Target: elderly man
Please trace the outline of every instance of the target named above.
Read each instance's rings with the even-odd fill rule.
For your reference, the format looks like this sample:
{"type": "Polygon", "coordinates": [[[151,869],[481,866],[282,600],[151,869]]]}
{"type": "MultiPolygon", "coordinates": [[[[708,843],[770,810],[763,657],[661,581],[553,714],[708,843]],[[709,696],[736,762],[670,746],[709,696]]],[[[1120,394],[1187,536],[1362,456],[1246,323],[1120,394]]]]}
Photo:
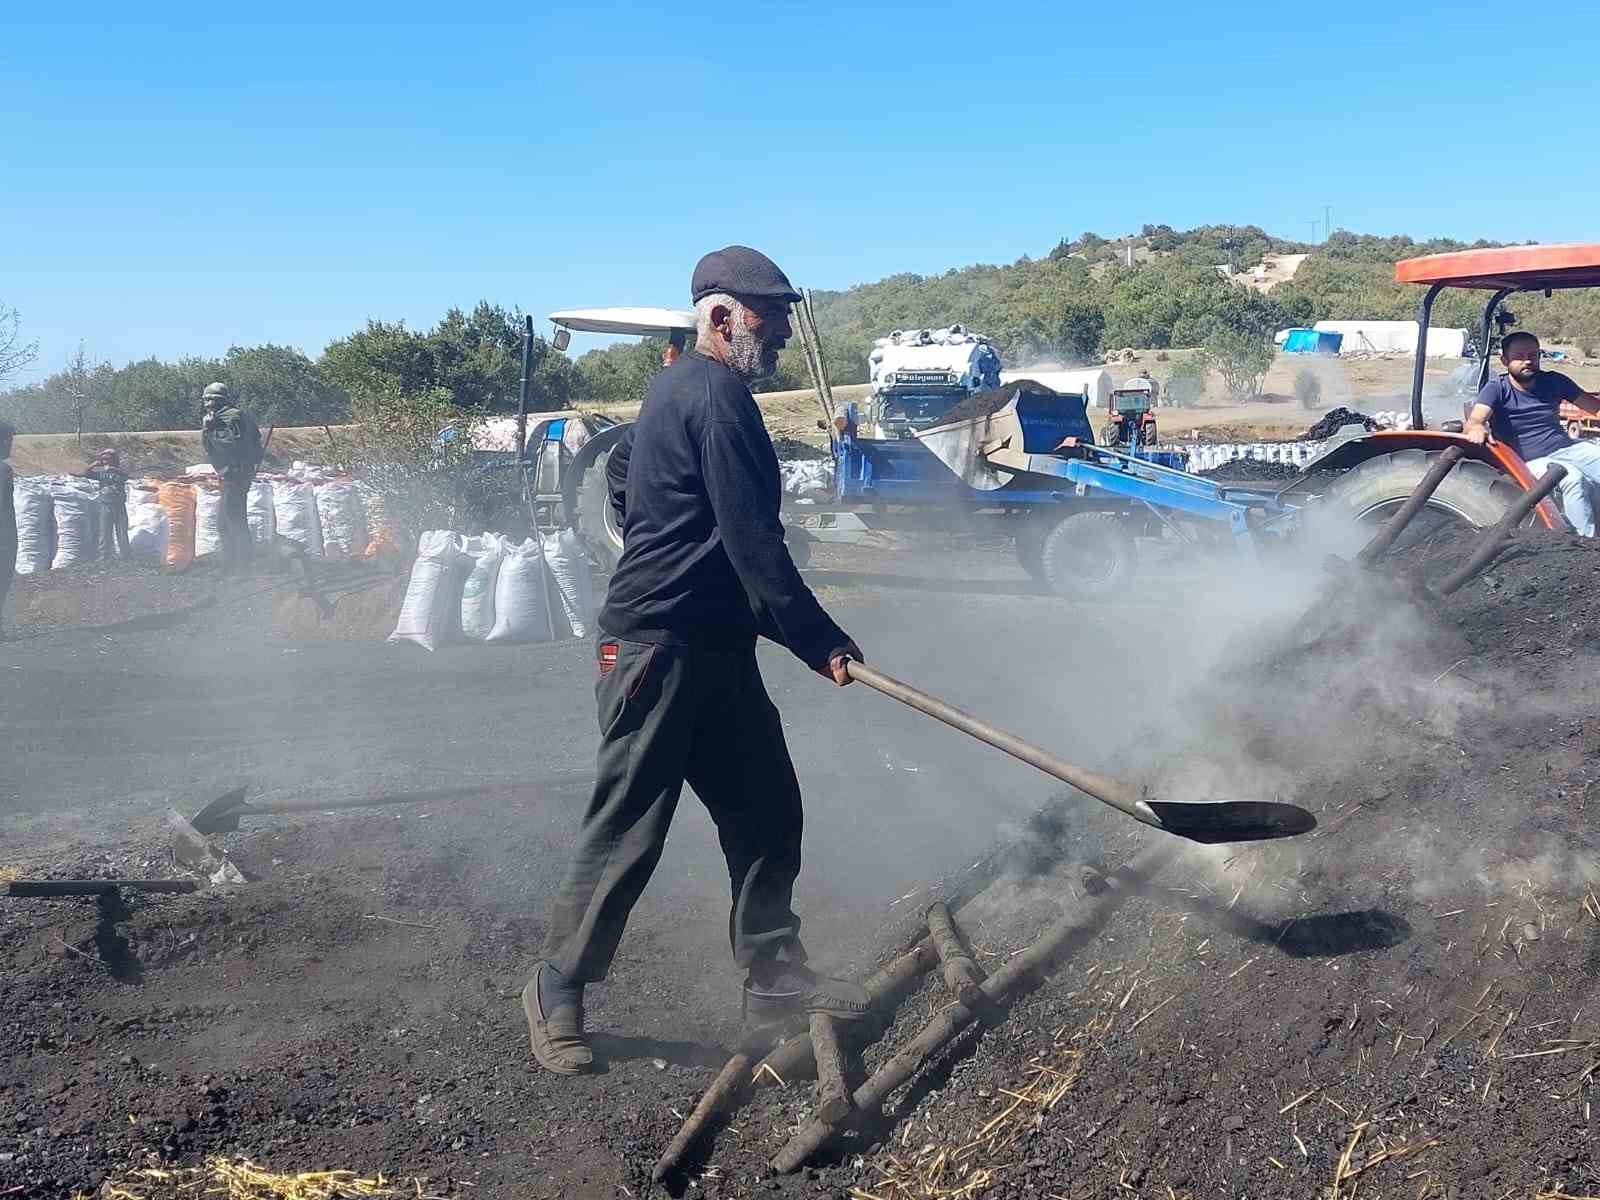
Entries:
{"type": "Polygon", "coordinates": [[[1600,412],[1600,397],[1584,391],[1574,380],[1560,373],[1540,370],[1541,351],[1539,341],[1532,333],[1516,332],[1503,337],[1500,354],[1507,371],[1483,386],[1465,424],[1463,433],[1478,445],[1492,439],[1506,444],[1524,459],[1534,477],[1542,476],[1554,462],[1568,467],[1568,473],[1560,485],[1565,515],[1577,532],[1586,537],[1595,537],[1595,523],[1586,484],[1600,484],[1600,444],[1571,439],[1561,427],[1560,406],[1567,401],[1590,413],[1600,412]]]}
{"type": "Polygon", "coordinates": [[[628,918],[661,855],[684,782],[691,786],[717,825],[731,883],[730,939],[735,962],[746,970],[744,1012],[747,1025],[761,1027],[813,1010],[850,1020],[866,1014],[861,988],[808,971],[790,901],[801,861],[802,799],[777,712],[762,683],[754,650],[759,635],[784,645],[809,667],[841,686],[850,682],[845,663],[862,655],[802,582],[783,540],[778,461],[748,384],[772,373],[790,329],[787,306],[800,298],[776,264],[755,250],[732,245],[702,258],[690,284],[697,320],[696,346],[655,377],[636,423],[613,453],[608,479],[625,546],[598,619],[596,692],[601,736],[595,785],[570,868],[551,915],[546,952],[522,994],[534,1055],[543,1068],[566,1075],[587,1071],[593,1062],[583,1023],[583,988],[606,977],[628,918]]]}

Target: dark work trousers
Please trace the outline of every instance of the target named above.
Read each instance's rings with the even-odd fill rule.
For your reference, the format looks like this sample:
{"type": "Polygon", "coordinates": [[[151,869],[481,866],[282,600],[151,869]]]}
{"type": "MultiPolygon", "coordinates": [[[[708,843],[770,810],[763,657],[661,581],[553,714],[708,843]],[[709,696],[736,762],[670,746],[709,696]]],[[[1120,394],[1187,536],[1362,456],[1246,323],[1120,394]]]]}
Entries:
{"type": "Polygon", "coordinates": [[[729,651],[617,641],[602,634],[599,643],[601,674],[595,689],[601,733],[596,782],[567,877],[552,912],[545,957],[567,978],[588,983],[606,978],[629,915],[659,861],[684,782],[691,786],[714,820],[729,871],[732,899],[729,933],[735,961],[743,968],[765,958],[799,962],[805,958],[797,936],[800,922],[791,909],[793,886],[801,865],[802,809],[799,786],[783,735],[780,718],[761,681],[754,649],[729,651]],[[615,666],[607,669],[607,647],[615,647],[615,666]]]}
{"type": "Polygon", "coordinates": [[[220,519],[221,546],[224,562],[228,567],[237,567],[249,564],[252,560],[254,547],[248,523],[247,506],[248,492],[254,478],[254,470],[244,467],[231,467],[222,474],[222,493],[220,519]]]}
{"type": "Polygon", "coordinates": [[[114,556],[127,557],[129,553],[129,533],[126,503],[104,498],[102,502],[99,555],[104,560],[114,556]]]}

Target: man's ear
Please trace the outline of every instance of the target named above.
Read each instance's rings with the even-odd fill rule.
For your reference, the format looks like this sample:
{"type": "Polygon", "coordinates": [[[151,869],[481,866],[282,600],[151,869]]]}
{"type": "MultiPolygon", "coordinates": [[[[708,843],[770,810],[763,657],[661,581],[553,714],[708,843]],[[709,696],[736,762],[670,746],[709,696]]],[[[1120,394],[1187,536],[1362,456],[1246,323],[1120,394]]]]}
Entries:
{"type": "Polygon", "coordinates": [[[719,304],[713,306],[711,313],[711,325],[718,330],[727,341],[731,342],[734,336],[732,324],[733,318],[733,310],[730,306],[719,304]]]}

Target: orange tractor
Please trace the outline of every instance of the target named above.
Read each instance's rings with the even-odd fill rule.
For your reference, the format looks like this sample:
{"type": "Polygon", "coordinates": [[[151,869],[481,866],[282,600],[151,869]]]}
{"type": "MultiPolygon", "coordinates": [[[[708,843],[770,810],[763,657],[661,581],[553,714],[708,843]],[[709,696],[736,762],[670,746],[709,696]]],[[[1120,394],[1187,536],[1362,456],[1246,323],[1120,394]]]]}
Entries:
{"type": "MultiPolygon", "coordinates": [[[[1447,287],[1487,292],[1479,344],[1487,350],[1500,303],[1517,292],[1600,286],[1600,244],[1565,244],[1474,250],[1402,260],[1395,265],[1396,281],[1427,286],[1418,306],[1418,336],[1411,397],[1412,429],[1336,436],[1325,451],[1287,491],[1306,491],[1313,472],[1340,471],[1321,493],[1320,500],[1361,521],[1380,520],[1402,505],[1439,455],[1449,446],[1459,446],[1465,457],[1432,494],[1423,513],[1434,519],[1412,527],[1422,532],[1448,522],[1464,522],[1477,528],[1491,525],[1536,482],[1521,458],[1505,444],[1474,445],[1461,434],[1461,420],[1443,422],[1438,430],[1427,429],[1423,404],[1427,333],[1434,299],[1447,287]]],[[[1532,519],[1550,528],[1568,527],[1552,500],[1540,502],[1532,519]]],[[[1479,362],[1478,388],[1487,381],[1492,364],[1486,352],[1479,362]]]]}

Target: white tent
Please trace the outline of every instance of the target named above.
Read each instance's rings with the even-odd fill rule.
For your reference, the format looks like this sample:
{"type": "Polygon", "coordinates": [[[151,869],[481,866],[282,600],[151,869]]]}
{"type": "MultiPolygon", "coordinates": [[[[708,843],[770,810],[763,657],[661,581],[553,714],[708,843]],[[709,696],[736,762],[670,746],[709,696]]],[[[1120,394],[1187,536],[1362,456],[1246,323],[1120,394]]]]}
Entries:
{"type": "Polygon", "coordinates": [[[1032,380],[1060,393],[1084,394],[1089,410],[1107,408],[1114,388],[1111,372],[1098,368],[1073,370],[1050,369],[1046,370],[1030,369],[1003,370],[1000,375],[1002,385],[1023,380],[1032,380]]]}
{"type": "MultiPolygon", "coordinates": [[[[1313,329],[1342,335],[1340,354],[1373,353],[1415,354],[1419,325],[1414,321],[1339,321],[1326,320],[1316,322],[1313,329]]],[[[1426,351],[1428,357],[1462,357],[1468,335],[1467,329],[1430,326],[1426,351]]]]}

